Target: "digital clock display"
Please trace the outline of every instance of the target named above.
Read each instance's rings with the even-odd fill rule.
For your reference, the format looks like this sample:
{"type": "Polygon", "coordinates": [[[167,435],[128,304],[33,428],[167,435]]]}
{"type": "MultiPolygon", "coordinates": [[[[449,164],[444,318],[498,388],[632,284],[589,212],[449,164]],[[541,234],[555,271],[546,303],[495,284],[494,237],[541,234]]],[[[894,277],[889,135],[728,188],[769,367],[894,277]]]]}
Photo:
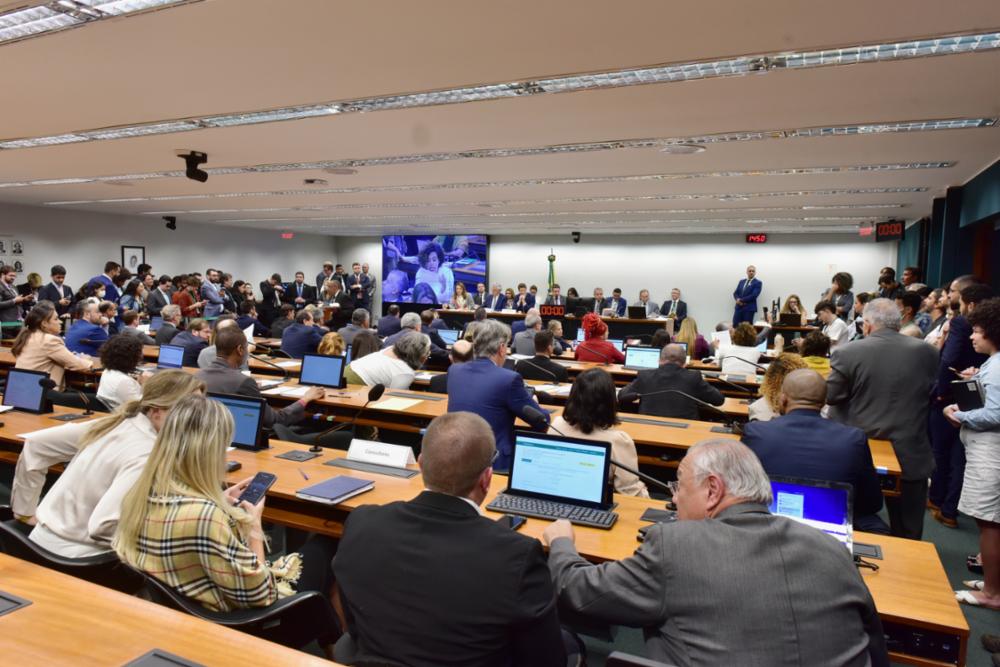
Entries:
{"type": "Polygon", "coordinates": [[[905,221],[893,220],[895,221],[881,222],[876,224],[876,242],[891,241],[900,241],[904,239],[905,229],[905,221]]]}
{"type": "Polygon", "coordinates": [[[763,233],[757,233],[753,234],[746,234],[746,243],[762,244],[767,242],[767,234],[763,233]]]}

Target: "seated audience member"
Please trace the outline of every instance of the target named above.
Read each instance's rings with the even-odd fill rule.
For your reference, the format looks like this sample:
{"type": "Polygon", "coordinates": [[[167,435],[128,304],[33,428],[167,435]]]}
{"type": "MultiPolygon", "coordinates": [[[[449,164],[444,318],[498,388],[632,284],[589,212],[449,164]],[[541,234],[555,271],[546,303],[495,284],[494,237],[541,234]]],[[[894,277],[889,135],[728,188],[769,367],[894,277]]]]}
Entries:
{"type": "Polygon", "coordinates": [[[449,369],[448,392],[448,412],[468,411],[482,416],[491,426],[499,453],[493,467],[497,470],[509,470],[513,447],[514,418],[520,417],[525,406],[540,410],[539,405],[527,392],[521,375],[504,367],[510,331],[506,325],[495,320],[485,320],[479,327],[473,342],[474,360],[449,369]]]}
{"type": "Polygon", "coordinates": [[[803,306],[800,297],[795,294],[789,294],[782,305],[779,313],[783,315],[790,314],[795,314],[799,315],[799,326],[806,326],[808,322],[808,315],[806,310],[803,306]]]}
{"type": "Polygon", "coordinates": [[[36,526],[28,537],[44,548],[65,558],[80,558],[109,551],[111,540],[116,528],[123,498],[141,473],[166,415],[179,400],[194,393],[204,391],[204,385],[193,376],[180,370],[166,370],[157,374],[144,384],[139,398],[124,404],[112,415],[90,422],[74,422],[32,433],[27,437],[17,464],[11,495],[12,510],[19,520],[36,526]],[[69,463],[39,506],[39,501],[49,468],[60,463],[69,463]]]}
{"type": "MultiPolygon", "coordinates": [[[[573,384],[563,414],[553,420],[549,433],[569,437],[605,441],[612,445],[611,455],[614,460],[634,469],[639,466],[636,448],[632,438],[625,432],[615,427],[620,423],[617,416],[618,408],[614,380],[608,372],[600,368],[592,368],[578,375],[573,384]]],[[[612,464],[610,472],[615,492],[631,496],[649,497],[648,490],[639,477],[612,464]]]]}
{"type": "Polygon", "coordinates": [[[491,286],[491,293],[485,296],[483,305],[486,310],[495,312],[503,310],[508,307],[507,297],[501,293],[501,287],[500,283],[493,283],[491,286]]]}
{"type": "Polygon", "coordinates": [[[470,342],[470,343],[474,340],[475,332],[479,324],[487,319],[487,310],[483,307],[481,307],[476,309],[473,316],[473,320],[466,325],[462,333],[462,338],[470,342]]]}
{"type": "Polygon", "coordinates": [[[97,356],[101,345],[110,337],[102,325],[104,321],[99,309],[99,303],[87,301],[80,303],[80,317],[68,330],[65,337],[66,348],[71,352],[97,356]]]}
{"type": "Polygon", "coordinates": [[[119,330],[117,317],[118,313],[118,306],[114,303],[110,301],[101,301],[98,305],[98,309],[101,319],[101,325],[109,337],[117,334],[119,330]]]}
{"type": "Polygon", "coordinates": [[[178,306],[171,304],[163,307],[161,314],[163,321],[157,330],[154,338],[156,345],[170,344],[170,342],[180,331],[179,327],[181,320],[181,312],[178,306]]]}
{"type": "Polygon", "coordinates": [[[88,370],[94,366],[94,360],[88,357],[79,357],[69,350],[60,335],[61,326],[58,314],[51,302],[41,301],[30,310],[18,334],[14,340],[11,352],[15,359],[14,368],[19,369],[46,372],[55,384],[55,388],[61,391],[65,386],[65,370],[79,371],[88,370]]]}
{"type": "Polygon", "coordinates": [[[670,299],[664,301],[660,308],[660,315],[670,318],[672,317],[675,321],[675,326],[681,325],[687,316],[687,303],[681,299],[681,290],[678,288],[672,288],[670,299]]]}
{"type": "MultiPolygon", "coordinates": [[[[202,350],[199,354],[198,361],[198,368],[203,369],[210,368],[214,363],[217,356],[216,339],[219,331],[225,328],[230,327],[239,328],[234,316],[225,314],[216,321],[210,340],[210,345],[202,350]]],[[[255,347],[254,343],[249,343],[244,358],[240,367],[241,372],[249,369],[249,354],[254,351],[255,347]]]]}
{"type": "Polygon", "coordinates": [[[561,288],[559,284],[552,284],[550,291],[550,293],[545,300],[544,305],[552,305],[559,306],[559,305],[566,306],[566,297],[561,294],[561,288]]]}
{"type": "Polygon", "coordinates": [[[637,301],[632,305],[637,306],[642,306],[644,309],[646,317],[654,317],[660,314],[659,306],[649,298],[649,291],[646,289],[641,289],[639,293],[637,301]]]}
{"type": "Polygon", "coordinates": [[[303,309],[296,314],[295,324],[288,326],[284,331],[282,335],[281,350],[293,358],[300,359],[307,353],[311,354],[315,353],[324,333],[320,326],[316,326],[311,309],[303,309]]]}
{"type": "Polygon", "coordinates": [[[143,345],[135,336],[117,335],[108,340],[102,347],[100,355],[102,371],[96,397],[113,411],[130,401],[139,400],[142,394],[141,382],[145,382],[145,377],[136,378],[138,365],[143,361],[143,345]]]}
{"type": "Polygon", "coordinates": [[[837,316],[835,305],[830,301],[821,301],[814,308],[818,320],[822,325],[822,333],[830,339],[831,343],[831,349],[836,349],[838,346],[849,342],[851,335],[850,329],[844,321],[837,316]]]}
{"type": "Polygon", "coordinates": [[[831,286],[821,297],[820,301],[830,301],[835,307],[834,314],[846,323],[853,320],[853,308],[854,298],[851,289],[853,286],[853,278],[850,273],[842,272],[838,272],[833,276],[831,286]]]}
{"type": "Polygon", "coordinates": [[[518,361],[515,366],[515,371],[521,375],[524,379],[555,383],[562,383],[569,382],[568,372],[566,368],[550,359],[553,354],[554,339],[550,331],[539,331],[532,339],[534,355],[531,359],[523,359],[518,361]]]}
{"type": "Polygon", "coordinates": [[[851,336],[850,340],[858,340],[863,338],[863,319],[862,314],[864,307],[872,298],[872,293],[859,293],[855,296],[854,311],[854,324],[851,328],[851,336]]]}
{"type": "Polygon", "coordinates": [[[553,354],[557,356],[562,355],[564,351],[572,348],[572,344],[564,338],[563,325],[561,321],[554,319],[549,321],[546,327],[547,331],[551,333],[553,337],[553,354]]]}
{"type": "Polygon", "coordinates": [[[353,359],[344,375],[348,383],[369,385],[382,384],[391,389],[408,389],[415,378],[415,373],[426,361],[430,354],[431,343],[426,334],[408,331],[390,347],[373,354],[369,354],[361,359],[353,359]]]}
{"type": "MultiPolygon", "coordinates": [[[[747,322],[741,322],[730,334],[731,345],[725,345],[719,346],[715,354],[716,359],[720,362],[722,372],[726,374],[751,375],[756,374],[756,365],[760,357],[760,352],[757,347],[757,334],[753,325],[747,322]]],[[[717,340],[712,342],[717,345],[717,340]]]]}
{"type": "Polygon", "coordinates": [[[888,535],[888,527],[877,514],[883,507],[882,491],[865,433],[859,429],[822,418],[821,412],[826,400],[826,381],[811,369],[796,369],[786,375],[778,394],[777,416],[766,423],[755,421],[745,425],[742,441],[756,454],[768,475],[822,480],[850,484],[853,488],[854,529],[888,535]]]}
{"type": "Polygon", "coordinates": [[[139,321],[139,314],[133,310],[127,310],[121,315],[122,326],[118,333],[138,339],[142,345],[156,345],[155,339],[138,329],[139,321]]]}
{"type": "Polygon", "coordinates": [[[513,288],[507,288],[504,292],[505,297],[506,301],[505,309],[511,310],[515,310],[515,294],[513,288]]]}
{"type": "Polygon", "coordinates": [[[453,294],[448,304],[449,308],[460,310],[472,310],[476,305],[472,296],[467,291],[463,282],[456,282],[453,294]]]}
{"type": "MultiPolygon", "coordinates": [[[[119,525],[112,546],[122,560],[214,612],[267,606],[300,590],[330,591],[333,583],[331,562],[336,546],[331,538],[313,535],[299,551],[267,563],[261,518],[265,501],[263,497],[256,505],[238,499],[253,477],[222,490],[219,481],[225,478],[226,451],[232,440],[234,421],[228,409],[218,401],[201,396],[188,396],[177,403],[167,416],[141,475],[122,501],[119,525]]],[[[331,607],[320,622],[334,632],[337,623],[331,607]]],[[[320,646],[332,644],[333,636],[320,638],[320,646]]]]}
{"type": "Polygon", "coordinates": [[[197,318],[190,321],[186,330],[180,332],[170,341],[171,345],[184,347],[183,360],[183,366],[197,368],[199,355],[209,344],[212,332],[210,324],[205,319],[197,318]]]}
{"type": "Polygon", "coordinates": [[[719,391],[707,383],[699,371],[684,368],[686,360],[685,352],[681,346],[672,344],[661,349],[658,368],[639,371],[635,379],[620,392],[619,397],[623,404],[640,400],[640,414],[699,420],[699,404],[689,396],[716,406],[721,406],[725,399],[719,391]]]}
{"type": "Polygon", "coordinates": [[[921,268],[910,266],[903,269],[901,283],[905,290],[910,291],[918,291],[928,286],[921,282],[922,276],[921,268]]]}
{"type": "Polygon", "coordinates": [[[922,307],[923,299],[919,294],[913,291],[904,291],[894,300],[901,314],[901,326],[900,333],[917,338],[922,338],[926,332],[924,328],[930,325],[929,316],[920,312],[922,307]]]}
{"type": "Polygon", "coordinates": [[[789,353],[781,353],[769,364],[761,382],[760,391],[761,397],[749,405],[748,411],[749,419],[759,421],[769,421],[778,415],[780,411],[782,386],[786,376],[794,370],[808,368],[806,364],[799,354],[789,353]]]}
{"type": "Polygon", "coordinates": [[[610,309],[614,317],[624,317],[627,310],[627,300],[622,297],[622,290],[617,287],[613,289],[611,298],[607,300],[607,304],[605,307],[610,309]]]}
{"type": "Polygon", "coordinates": [[[410,312],[403,315],[400,319],[400,330],[396,333],[384,339],[382,343],[383,348],[391,347],[397,340],[410,331],[422,332],[422,322],[421,315],[414,312],[410,312]]]}
{"type": "Polygon", "coordinates": [[[711,354],[711,349],[709,343],[698,333],[697,322],[692,317],[686,317],[680,323],[680,328],[673,338],[673,342],[678,343],[685,343],[687,347],[687,354],[693,360],[699,360],[711,354]]]}
{"type": "Polygon", "coordinates": [[[379,318],[377,330],[378,336],[385,338],[399,332],[401,328],[400,323],[400,310],[399,306],[395,304],[388,305],[387,313],[379,318]]]}
{"type": "Polygon", "coordinates": [[[585,340],[576,347],[575,354],[575,359],[579,361],[589,361],[608,364],[623,363],[625,359],[624,354],[607,341],[608,333],[608,327],[599,316],[589,313],[582,320],[581,325],[584,330],[585,340]]]}
{"type": "Polygon", "coordinates": [[[368,330],[357,334],[352,345],[351,354],[352,360],[359,359],[372,353],[379,351],[381,348],[381,343],[376,335],[368,330]]]}
{"type": "Polygon", "coordinates": [[[890,272],[884,272],[880,277],[878,281],[878,297],[893,300],[905,290],[896,282],[895,275],[895,271],[890,272]]]}
{"type": "Polygon", "coordinates": [[[535,310],[527,314],[524,320],[525,329],[514,335],[513,342],[513,350],[515,354],[522,355],[533,355],[535,350],[534,341],[535,336],[542,330],[542,317],[535,310]]]}
{"type": "Polygon", "coordinates": [[[240,329],[244,330],[253,325],[253,336],[258,337],[268,337],[272,335],[270,329],[259,320],[255,303],[251,301],[244,301],[240,307],[240,315],[236,320],[240,329]]]}
{"type": "MultiPolygon", "coordinates": [[[[463,339],[459,339],[452,347],[449,352],[450,367],[469,362],[473,359],[472,343],[463,339]]],[[[441,373],[433,376],[429,382],[429,391],[436,393],[447,393],[447,373],[441,373]]]]}
{"type": "Polygon", "coordinates": [[[444,665],[512,665],[534,667],[565,665],[567,660],[555,605],[555,596],[541,545],[534,539],[512,531],[480,513],[479,508],[489,493],[493,460],[498,454],[489,425],[477,415],[460,412],[436,417],[425,432],[419,461],[426,490],[412,500],[360,507],[349,514],[333,567],[347,622],[348,637],[338,642],[336,659],[351,664],[385,664],[433,667],[444,665]]]}
{"type": "Polygon", "coordinates": [[[830,372],[830,339],[820,331],[812,331],[801,339],[802,341],[799,347],[799,353],[807,367],[817,372],[826,379],[830,372]]]}
{"type": "Polygon", "coordinates": [[[295,322],[295,307],[291,304],[287,303],[283,303],[278,317],[274,319],[269,329],[270,337],[280,339],[285,329],[295,322]]]}
{"type": "Polygon", "coordinates": [[[441,329],[446,328],[443,321],[438,318],[435,311],[431,309],[424,309],[420,314],[421,327],[419,331],[429,336],[431,342],[434,347],[440,350],[446,349],[447,345],[438,332],[441,329]]]}
{"type": "Polygon", "coordinates": [[[365,308],[358,308],[353,311],[351,318],[351,323],[340,329],[337,332],[341,337],[346,345],[351,345],[355,336],[362,331],[369,330],[370,326],[370,314],[365,308]]]}
{"type": "MultiPolygon", "coordinates": [[[[225,326],[216,331],[215,342],[216,356],[211,365],[198,371],[196,377],[205,383],[208,392],[262,398],[259,387],[253,378],[241,372],[240,368],[246,357],[248,342],[242,330],[235,326],[225,326]]],[[[274,410],[265,403],[263,423],[265,428],[271,428],[275,422],[286,425],[296,424],[304,419],[304,410],[311,402],[321,399],[325,396],[325,390],[321,387],[313,386],[297,401],[278,410],[274,410]]]]}
{"type": "Polygon", "coordinates": [[[518,284],[518,292],[514,297],[512,302],[508,300],[508,307],[513,307],[517,312],[526,313],[531,309],[535,308],[535,296],[531,293],[527,291],[527,285],[523,282],[518,284]]]}
{"type": "MultiPolygon", "coordinates": [[[[517,334],[527,330],[526,319],[518,319],[511,322],[511,335],[516,338],[517,334]]],[[[525,312],[525,316],[533,314],[540,316],[540,309],[533,307],[525,312]]]]}
{"type": "Polygon", "coordinates": [[[51,270],[51,282],[39,289],[37,296],[38,301],[46,300],[52,302],[60,319],[66,319],[70,317],[75,300],[72,289],[65,282],[66,269],[60,265],[54,265],[51,270]]]}
{"type": "Polygon", "coordinates": [[[341,356],[345,354],[347,346],[343,337],[337,332],[329,332],[324,335],[317,348],[317,354],[331,356],[341,356]]]}
{"type": "Polygon", "coordinates": [[[661,350],[672,342],[670,333],[665,329],[657,329],[650,339],[650,346],[661,350]]]}
{"type": "Polygon", "coordinates": [[[771,483],[757,458],[744,444],[731,440],[709,440],[696,445],[688,451],[677,470],[678,488],[673,498],[678,508],[678,522],[652,524],[635,554],[623,560],[592,565],[576,553],[572,524],[562,519],[547,527],[542,538],[549,547],[548,562],[562,608],[578,612],[595,621],[643,628],[648,658],[676,665],[776,665],[791,662],[803,665],[887,666],[889,661],[881,623],[871,595],[846,548],[817,529],[768,512],[772,499],[771,483]]]}

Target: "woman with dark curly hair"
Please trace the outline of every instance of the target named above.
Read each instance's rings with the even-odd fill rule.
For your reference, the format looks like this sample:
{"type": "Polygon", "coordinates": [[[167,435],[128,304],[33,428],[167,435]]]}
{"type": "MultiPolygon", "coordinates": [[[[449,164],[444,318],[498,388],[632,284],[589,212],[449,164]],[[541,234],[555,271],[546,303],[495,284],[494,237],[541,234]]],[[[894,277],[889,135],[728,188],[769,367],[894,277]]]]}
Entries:
{"type": "Polygon", "coordinates": [[[451,269],[445,265],[445,253],[440,245],[432,242],[424,246],[418,254],[418,262],[420,266],[414,277],[414,284],[426,283],[433,291],[436,298],[434,303],[448,303],[454,291],[454,276],[451,269]]]}
{"type": "MultiPolygon", "coordinates": [[[[554,435],[563,434],[570,437],[609,442],[612,446],[612,459],[634,469],[638,467],[637,451],[633,440],[626,432],[613,427],[618,426],[616,389],[612,376],[602,368],[592,368],[580,374],[572,385],[563,414],[553,420],[549,433],[554,435]]],[[[611,474],[615,492],[623,494],[649,498],[648,490],[639,477],[616,466],[612,466],[611,474]]]]}
{"type": "Polygon", "coordinates": [[[424,282],[419,282],[414,287],[411,294],[411,303],[431,304],[435,304],[439,303],[438,298],[431,286],[424,282]]]}
{"type": "Polygon", "coordinates": [[[624,363],[625,358],[623,353],[617,350],[612,344],[607,341],[608,327],[596,314],[589,313],[583,317],[581,324],[585,337],[584,342],[580,343],[575,351],[575,359],[579,361],[589,361],[601,363],[624,363]]]}
{"type": "Polygon", "coordinates": [[[780,415],[780,397],[782,385],[786,376],[794,370],[808,367],[799,354],[791,353],[781,353],[770,363],[761,383],[760,391],[761,397],[748,406],[749,420],[768,421],[780,415]]]}
{"type": "Polygon", "coordinates": [[[821,301],[832,301],[836,307],[835,314],[841,319],[848,322],[852,317],[854,301],[854,297],[851,289],[853,286],[853,278],[850,273],[843,272],[839,272],[833,275],[831,287],[821,296],[821,301]]]}
{"type": "Polygon", "coordinates": [[[143,348],[142,341],[134,336],[118,334],[112,337],[101,347],[100,356],[103,369],[96,397],[113,410],[130,401],[139,400],[142,394],[142,382],[146,376],[135,377],[137,368],[143,359],[143,348]]]}

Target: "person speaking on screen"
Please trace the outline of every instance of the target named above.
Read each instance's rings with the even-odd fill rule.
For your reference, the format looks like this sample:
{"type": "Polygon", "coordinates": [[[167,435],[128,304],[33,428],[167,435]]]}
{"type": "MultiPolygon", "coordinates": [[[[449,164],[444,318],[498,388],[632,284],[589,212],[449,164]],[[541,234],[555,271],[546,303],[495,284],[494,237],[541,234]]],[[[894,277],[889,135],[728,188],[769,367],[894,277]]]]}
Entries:
{"type": "Polygon", "coordinates": [[[448,303],[454,290],[454,276],[451,269],[444,265],[445,259],[445,254],[441,246],[436,243],[428,243],[421,250],[418,256],[418,260],[420,267],[417,271],[414,280],[414,284],[426,283],[434,292],[437,298],[435,303],[448,303]]]}

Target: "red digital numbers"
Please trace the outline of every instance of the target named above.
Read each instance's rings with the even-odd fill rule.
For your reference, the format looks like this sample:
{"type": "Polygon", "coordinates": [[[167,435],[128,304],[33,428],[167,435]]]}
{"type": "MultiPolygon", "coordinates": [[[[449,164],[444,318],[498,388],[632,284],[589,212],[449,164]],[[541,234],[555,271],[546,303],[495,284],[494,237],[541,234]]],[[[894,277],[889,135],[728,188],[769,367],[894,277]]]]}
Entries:
{"type": "Polygon", "coordinates": [[[759,244],[767,242],[767,234],[763,233],[758,233],[754,234],[746,234],[746,243],[752,243],[759,244]]]}

